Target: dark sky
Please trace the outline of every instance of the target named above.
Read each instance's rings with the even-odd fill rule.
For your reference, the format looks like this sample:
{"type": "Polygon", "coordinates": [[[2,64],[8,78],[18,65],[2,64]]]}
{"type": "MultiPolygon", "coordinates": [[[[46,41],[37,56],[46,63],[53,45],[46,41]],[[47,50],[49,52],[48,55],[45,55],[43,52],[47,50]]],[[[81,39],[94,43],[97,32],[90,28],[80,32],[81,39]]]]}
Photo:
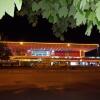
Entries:
{"type": "MultiPolygon", "coordinates": [[[[40,18],[38,21],[38,25],[34,28],[28,23],[27,17],[23,17],[15,16],[14,18],[10,17],[7,14],[6,17],[5,15],[1,21],[0,19],[0,33],[2,33],[2,40],[17,41],[31,41],[35,42],[35,41],[39,42],[37,41],[50,42],[61,42],[63,41],[59,41],[61,40],[57,38],[51,33],[53,33],[51,27],[52,29],[52,25],[48,23],[48,21],[44,19],[40,18]]],[[[79,27],[74,29],[68,29],[68,31],[69,32],[65,33],[65,40],[64,42],[68,42],[85,43],[100,43],[100,38],[99,40],[100,34],[96,29],[97,28],[93,28],[93,30],[91,36],[89,37],[84,34],[85,32],[86,27],[82,26],[79,27]]]]}

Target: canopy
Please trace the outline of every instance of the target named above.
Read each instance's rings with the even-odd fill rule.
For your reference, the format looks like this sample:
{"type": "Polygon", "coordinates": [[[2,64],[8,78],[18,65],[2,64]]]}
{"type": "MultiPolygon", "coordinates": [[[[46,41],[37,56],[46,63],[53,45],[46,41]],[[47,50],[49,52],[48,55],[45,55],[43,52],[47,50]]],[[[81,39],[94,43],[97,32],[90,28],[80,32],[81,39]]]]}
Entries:
{"type": "Polygon", "coordinates": [[[30,49],[28,48],[37,49],[47,49],[58,50],[62,50],[77,51],[81,51],[79,50],[86,52],[93,50],[99,47],[99,44],[84,44],[70,43],[53,43],[39,42],[13,42],[5,41],[1,41],[0,43],[5,43],[9,46],[12,47],[25,48],[30,49]]]}

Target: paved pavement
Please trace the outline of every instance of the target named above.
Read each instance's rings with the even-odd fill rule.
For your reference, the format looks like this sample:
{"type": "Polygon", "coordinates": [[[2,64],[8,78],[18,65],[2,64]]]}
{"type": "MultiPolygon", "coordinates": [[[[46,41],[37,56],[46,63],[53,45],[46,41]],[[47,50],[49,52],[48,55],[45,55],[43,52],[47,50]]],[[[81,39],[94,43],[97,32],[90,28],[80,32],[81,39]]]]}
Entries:
{"type": "Polygon", "coordinates": [[[100,100],[100,72],[98,71],[82,71],[78,70],[72,71],[73,70],[65,71],[45,71],[35,70],[27,69],[29,70],[23,69],[4,69],[0,70],[0,100],[41,100],[39,99],[46,100],[90,100],[88,99],[95,100],[100,100]]]}

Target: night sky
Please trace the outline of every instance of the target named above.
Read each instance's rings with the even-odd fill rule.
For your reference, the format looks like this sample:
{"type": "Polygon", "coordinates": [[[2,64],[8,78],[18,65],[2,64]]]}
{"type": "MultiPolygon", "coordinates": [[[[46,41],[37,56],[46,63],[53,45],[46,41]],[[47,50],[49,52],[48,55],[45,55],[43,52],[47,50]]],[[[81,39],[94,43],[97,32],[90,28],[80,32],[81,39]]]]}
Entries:
{"type": "Polygon", "coordinates": [[[85,26],[81,26],[74,29],[68,29],[68,32],[64,34],[65,38],[65,41],[59,41],[61,40],[57,38],[53,35],[52,28],[52,24],[48,23],[49,22],[45,19],[40,18],[38,19],[38,23],[36,27],[34,29],[29,23],[26,16],[22,17],[18,16],[16,16],[13,18],[7,15],[6,16],[5,15],[1,21],[0,19],[0,32],[2,35],[2,40],[17,41],[26,41],[39,42],[37,41],[46,42],[67,42],[84,43],[100,43],[100,38],[99,40],[100,34],[98,30],[96,30],[96,27],[93,28],[91,36],[87,36],[84,34],[86,29],[86,27],[85,26]]]}

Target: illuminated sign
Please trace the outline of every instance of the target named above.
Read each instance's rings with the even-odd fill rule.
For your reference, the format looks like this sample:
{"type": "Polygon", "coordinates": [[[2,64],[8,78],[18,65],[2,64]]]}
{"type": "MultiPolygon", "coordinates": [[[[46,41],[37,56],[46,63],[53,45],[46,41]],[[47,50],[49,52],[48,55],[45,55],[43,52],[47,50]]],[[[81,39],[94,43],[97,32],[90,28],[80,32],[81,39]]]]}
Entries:
{"type": "Polygon", "coordinates": [[[50,56],[50,51],[46,50],[32,50],[31,54],[33,55],[31,56],[50,56]]]}

